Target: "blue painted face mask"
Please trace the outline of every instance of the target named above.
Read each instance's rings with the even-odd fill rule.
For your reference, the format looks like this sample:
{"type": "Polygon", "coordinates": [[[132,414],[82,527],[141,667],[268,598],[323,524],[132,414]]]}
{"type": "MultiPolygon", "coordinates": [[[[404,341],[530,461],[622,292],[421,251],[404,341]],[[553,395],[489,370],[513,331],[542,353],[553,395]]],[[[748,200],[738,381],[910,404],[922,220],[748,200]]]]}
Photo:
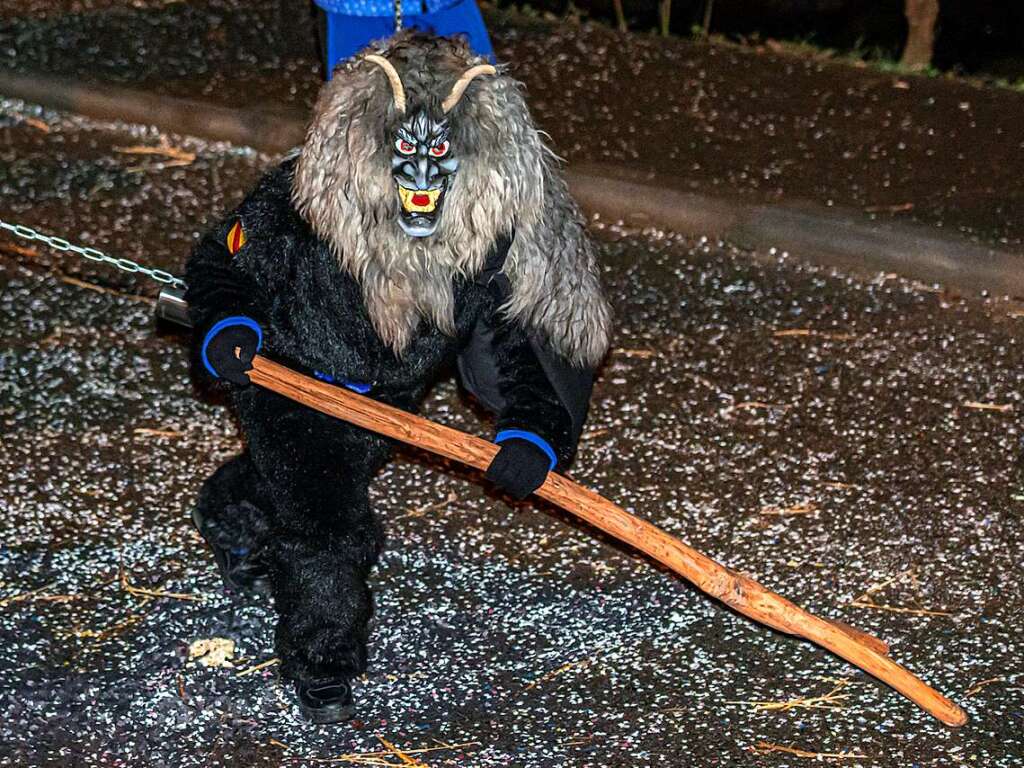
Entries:
{"type": "Polygon", "coordinates": [[[399,223],[404,232],[413,237],[426,237],[435,233],[444,204],[444,199],[458,166],[458,160],[453,154],[449,136],[450,132],[447,116],[457,104],[474,78],[485,75],[496,75],[496,70],[491,64],[477,64],[464,71],[441,103],[442,116],[438,118],[422,108],[406,118],[406,93],[399,74],[391,62],[378,54],[369,54],[363,59],[380,67],[386,75],[392,91],[395,110],[405,118],[392,137],[391,167],[399,202],[399,223]]]}
{"type": "Polygon", "coordinates": [[[458,161],[452,150],[447,119],[435,120],[424,110],[420,110],[397,129],[392,145],[393,151],[391,165],[400,204],[399,223],[403,230],[412,237],[427,237],[435,232],[443,208],[445,195],[458,167],[458,161]]]}

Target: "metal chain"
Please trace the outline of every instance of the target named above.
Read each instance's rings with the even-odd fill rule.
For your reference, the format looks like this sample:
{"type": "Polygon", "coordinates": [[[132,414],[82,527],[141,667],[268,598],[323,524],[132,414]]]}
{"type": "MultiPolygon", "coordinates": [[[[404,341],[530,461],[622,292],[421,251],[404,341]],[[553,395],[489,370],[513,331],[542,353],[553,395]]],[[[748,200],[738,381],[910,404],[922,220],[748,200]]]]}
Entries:
{"type": "Polygon", "coordinates": [[[402,0],[394,0],[395,16],[395,34],[402,30],[403,25],[402,6],[402,0]]]}
{"type": "Polygon", "coordinates": [[[166,271],[141,265],[129,259],[112,257],[95,248],[75,245],[62,238],[44,234],[24,225],[12,224],[0,219],[0,230],[5,230],[24,240],[41,242],[59,251],[74,253],[86,259],[107,264],[125,272],[142,274],[160,283],[184,289],[186,284],[184,280],[166,271]]]}

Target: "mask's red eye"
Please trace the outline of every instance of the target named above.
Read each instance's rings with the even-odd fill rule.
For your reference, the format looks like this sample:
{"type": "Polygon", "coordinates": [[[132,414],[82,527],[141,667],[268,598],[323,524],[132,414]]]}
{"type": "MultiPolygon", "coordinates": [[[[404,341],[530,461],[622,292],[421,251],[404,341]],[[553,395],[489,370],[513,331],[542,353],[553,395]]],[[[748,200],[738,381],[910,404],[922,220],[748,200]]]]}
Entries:
{"type": "Polygon", "coordinates": [[[400,138],[395,141],[395,147],[401,154],[408,155],[414,154],[416,149],[414,145],[400,138]]]}
{"type": "Polygon", "coordinates": [[[430,148],[429,153],[435,157],[443,157],[448,153],[450,146],[449,141],[445,141],[438,145],[430,148]]]}

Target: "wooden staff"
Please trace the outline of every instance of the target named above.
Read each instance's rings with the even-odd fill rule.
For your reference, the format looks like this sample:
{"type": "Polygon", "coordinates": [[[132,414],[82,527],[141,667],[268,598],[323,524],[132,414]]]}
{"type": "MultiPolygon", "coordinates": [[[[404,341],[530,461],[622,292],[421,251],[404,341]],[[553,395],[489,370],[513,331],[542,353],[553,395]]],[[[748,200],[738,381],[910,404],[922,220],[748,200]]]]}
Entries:
{"type": "MultiPolygon", "coordinates": [[[[536,494],[668,567],[706,593],[744,615],[781,632],[806,638],[882,680],[948,726],[961,726],[968,720],[962,709],[889,658],[886,643],[838,622],[816,617],[749,578],[722,565],[665,532],[563,476],[551,472],[536,494]]],[[[321,382],[257,355],[249,375],[252,382],[314,409],[367,429],[484,471],[500,448],[492,443],[360,395],[345,388],[321,382]]]]}

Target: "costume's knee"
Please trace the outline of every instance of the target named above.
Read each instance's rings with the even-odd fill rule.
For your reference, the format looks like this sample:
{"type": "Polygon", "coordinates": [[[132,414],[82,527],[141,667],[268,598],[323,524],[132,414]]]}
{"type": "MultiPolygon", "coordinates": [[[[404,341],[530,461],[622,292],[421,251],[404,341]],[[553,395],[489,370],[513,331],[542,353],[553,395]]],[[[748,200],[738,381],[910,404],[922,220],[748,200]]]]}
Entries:
{"type": "Polygon", "coordinates": [[[252,483],[253,470],[250,458],[246,452],[229,460],[220,466],[204,483],[200,491],[198,503],[201,508],[214,512],[245,498],[245,492],[252,483]]]}
{"type": "Polygon", "coordinates": [[[342,538],[352,540],[336,542],[340,547],[366,549],[373,543],[379,549],[383,536],[382,528],[370,511],[368,483],[344,477],[330,477],[318,483],[304,482],[271,485],[268,489],[274,504],[277,537],[283,540],[309,539],[321,547],[327,542],[342,538]]]}
{"type": "Polygon", "coordinates": [[[248,453],[243,453],[222,465],[204,484],[199,494],[193,519],[216,530],[216,538],[226,546],[255,546],[265,538],[271,527],[269,505],[248,453]]]}
{"type": "Polygon", "coordinates": [[[277,526],[267,540],[270,569],[276,603],[280,612],[287,613],[302,605],[317,602],[328,603],[332,600],[349,600],[365,591],[365,582],[382,549],[383,539],[381,525],[373,516],[367,515],[358,526],[343,530],[333,529],[327,530],[315,527],[303,531],[277,526]]]}

